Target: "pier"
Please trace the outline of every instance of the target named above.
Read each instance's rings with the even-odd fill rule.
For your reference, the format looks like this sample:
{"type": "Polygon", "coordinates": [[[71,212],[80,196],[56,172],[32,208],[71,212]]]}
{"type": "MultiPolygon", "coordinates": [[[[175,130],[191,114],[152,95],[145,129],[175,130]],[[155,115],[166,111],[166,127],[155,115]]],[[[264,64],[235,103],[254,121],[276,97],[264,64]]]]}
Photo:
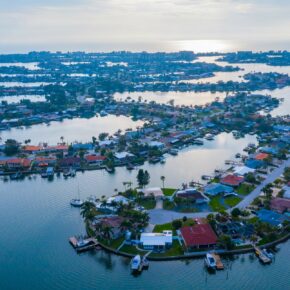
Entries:
{"type": "Polygon", "coordinates": [[[216,253],[212,253],[213,258],[214,257],[216,264],[216,269],[219,270],[223,270],[224,268],[224,266],[221,260],[221,257],[216,253]]]}
{"type": "Polygon", "coordinates": [[[260,260],[263,264],[267,264],[271,263],[272,260],[264,254],[262,250],[258,247],[255,246],[254,249],[256,254],[260,260]]]}
{"type": "Polygon", "coordinates": [[[74,236],[69,238],[69,242],[78,253],[88,251],[96,248],[99,244],[97,240],[93,238],[82,239],[78,239],[78,238],[74,236]],[[80,245],[80,241],[82,242],[80,245]]]}

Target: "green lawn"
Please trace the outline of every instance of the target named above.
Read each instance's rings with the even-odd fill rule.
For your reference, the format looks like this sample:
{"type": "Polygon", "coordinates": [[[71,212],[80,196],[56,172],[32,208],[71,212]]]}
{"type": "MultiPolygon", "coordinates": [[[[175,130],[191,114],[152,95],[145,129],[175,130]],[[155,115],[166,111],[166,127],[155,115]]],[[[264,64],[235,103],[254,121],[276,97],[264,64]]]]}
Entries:
{"type": "Polygon", "coordinates": [[[139,205],[144,207],[147,210],[154,209],[156,205],[156,203],[155,199],[151,198],[144,198],[142,199],[138,199],[137,201],[139,205]]]}
{"type": "Polygon", "coordinates": [[[251,218],[246,220],[248,223],[252,224],[256,224],[259,220],[260,219],[256,216],[251,218]]]}
{"type": "Polygon", "coordinates": [[[225,208],[220,202],[220,198],[221,200],[220,196],[216,196],[212,198],[211,199],[209,203],[210,207],[211,207],[212,211],[220,211],[225,210],[225,208]]]}
{"type": "Polygon", "coordinates": [[[163,209],[167,210],[171,210],[174,209],[175,205],[174,203],[166,199],[163,201],[163,209]]]}
{"type": "Polygon", "coordinates": [[[163,257],[176,256],[183,255],[184,252],[182,247],[177,240],[174,240],[173,243],[172,247],[165,252],[163,253],[152,253],[151,252],[150,257],[163,257]]]}
{"type": "Polygon", "coordinates": [[[237,193],[243,195],[248,195],[255,187],[252,185],[246,184],[244,183],[240,185],[236,190],[237,193]]]}
{"type": "Polygon", "coordinates": [[[167,196],[172,196],[172,194],[177,190],[173,188],[163,188],[162,190],[164,195],[167,196]]]}
{"type": "Polygon", "coordinates": [[[233,207],[239,203],[242,199],[240,197],[234,196],[228,196],[230,197],[226,197],[224,198],[225,204],[229,206],[229,207],[233,207]]]}
{"type": "Polygon", "coordinates": [[[159,225],[155,225],[154,230],[153,228],[153,232],[161,233],[165,230],[173,230],[172,223],[170,222],[165,224],[159,225]]]}
{"type": "Polygon", "coordinates": [[[105,245],[113,249],[117,249],[123,242],[124,241],[124,237],[120,237],[120,238],[108,241],[109,240],[101,239],[99,237],[100,242],[105,245]]]}
{"type": "Polygon", "coordinates": [[[135,254],[145,255],[146,253],[146,251],[139,251],[138,248],[137,250],[135,246],[129,245],[124,245],[120,250],[120,252],[124,252],[130,254],[137,255],[135,254]]]}

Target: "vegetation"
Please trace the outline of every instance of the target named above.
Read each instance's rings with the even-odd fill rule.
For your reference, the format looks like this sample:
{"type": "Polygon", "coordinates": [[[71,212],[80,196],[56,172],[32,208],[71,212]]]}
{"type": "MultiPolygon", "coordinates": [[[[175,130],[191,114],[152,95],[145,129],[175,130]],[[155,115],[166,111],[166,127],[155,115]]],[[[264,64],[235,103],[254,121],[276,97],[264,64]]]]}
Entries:
{"type": "Polygon", "coordinates": [[[221,204],[220,200],[221,202],[221,197],[219,196],[214,196],[216,197],[212,197],[209,203],[210,207],[211,207],[212,211],[218,212],[222,210],[225,210],[225,207],[221,204]]]}
{"type": "Polygon", "coordinates": [[[149,198],[141,198],[137,199],[137,203],[141,206],[142,206],[147,210],[154,209],[156,205],[156,201],[155,198],[147,197],[149,198]]]}
{"type": "Polygon", "coordinates": [[[176,190],[177,189],[171,188],[162,188],[163,194],[166,196],[172,196],[173,194],[176,190]]]}
{"type": "Polygon", "coordinates": [[[242,199],[240,197],[234,196],[228,196],[230,197],[226,197],[224,200],[225,204],[229,206],[229,207],[233,207],[237,205],[242,199]]]}
{"type": "Polygon", "coordinates": [[[137,176],[137,180],[139,187],[143,188],[148,184],[149,184],[150,179],[150,175],[147,170],[144,171],[143,169],[139,169],[137,176]]]}
{"type": "Polygon", "coordinates": [[[236,190],[237,193],[241,195],[248,195],[254,188],[254,186],[249,184],[244,183],[240,185],[236,190]]]}

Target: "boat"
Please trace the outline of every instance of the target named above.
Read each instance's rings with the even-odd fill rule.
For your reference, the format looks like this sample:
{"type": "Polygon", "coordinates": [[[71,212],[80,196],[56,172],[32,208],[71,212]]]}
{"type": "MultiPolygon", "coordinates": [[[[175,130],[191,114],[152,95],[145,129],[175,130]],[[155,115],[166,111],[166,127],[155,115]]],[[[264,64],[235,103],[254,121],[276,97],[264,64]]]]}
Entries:
{"type": "Polygon", "coordinates": [[[20,179],[24,177],[22,173],[21,172],[17,172],[14,174],[10,175],[10,179],[12,180],[16,180],[20,179]]]}
{"type": "Polygon", "coordinates": [[[174,156],[178,155],[178,150],[173,148],[169,150],[169,154],[173,155],[174,156]]]}
{"type": "Polygon", "coordinates": [[[203,140],[197,139],[193,141],[193,144],[198,145],[202,145],[205,143],[202,141],[203,140]]]}
{"type": "Polygon", "coordinates": [[[206,134],[205,137],[206,140],[214,140],[214,135],[210,134],[206,134]]]}
{"type": "Polygon", "coordinates": [[[84,201],[80,199],[72,199],[70,202],[71,205],[75,207],[81,207],[84,203],[84,201]]]}
{"type": "Polygon", "coordinates": [[[140,267],[141,263],[141,259],[140,255],[136,255],[131,261],[131,270],[134,271],[138,271],[140,267]]]}
{"type": "Polygon", "coordinates": [[[262,251],[265,256],[272,260],[274,259],[274,254],[268,251],[266,251],[268,250],[264,248],[262,251]]]}
{"type": "Polygon", "coordinates": [[[216,263],[215,259],[212,254],[208,253],[207,252],[205,259],[205,266],[206,264],[207,268],[212,269],[216,269],[216,263]]]}
{"type": "Polygon", "coordinates": [[[142,266],[145,270],[146,269],[149,267],[149,262],[145,256],[142,258],[142,266]]]}

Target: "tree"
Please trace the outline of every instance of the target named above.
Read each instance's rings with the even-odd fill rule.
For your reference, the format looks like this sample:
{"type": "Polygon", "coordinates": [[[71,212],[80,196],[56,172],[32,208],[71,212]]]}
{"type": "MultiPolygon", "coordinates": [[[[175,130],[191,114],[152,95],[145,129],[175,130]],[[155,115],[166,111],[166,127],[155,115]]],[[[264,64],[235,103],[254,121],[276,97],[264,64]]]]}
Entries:
{"type": "Polygon", "coordinates": [[[165,180],[165,176],[161,176],[160,178],[162,182],[163,186],[163,190],[165,188],[164,184],[165,180]]]}
{"type": "Polygon", "coordinates": [[[143,169],[139,169],[137,176],[137,180],[139,187],[143,187],[144,185],[144,174],[145,174],[143,169]]]}
{"type": "Polygon", "coordinates": [[[8,139],[7,141],[6,139],[4,152],[7,156],[11,156],[17,154],[19,151],[19,145],[17,141],[12,139],[8,139]]]}
{"type": "Polygon", "coordinates": [[[87,201],[81,206],[81,214],[85,220],[91,220],[95,217],[96,213],[96,209],[94,203],[87,201]]]}
{"type": "Polygon", "coordinates": [[[100,133],[99,136],[98,135],[100,141],[106,140],[104,139],[107,138],[109,134],[107,133],[100,133]]]}
{"type": "Polygon", "coordinates": [[[94,135],[92,138],[92,142],[95,146],[97,139],[94,135]]]}
{"type": "Polygon", "coordinates": [[[180,220],[176,220],[172,221],[172,227],[177,230],[178,229],[182,227],[182,221],[180,220]]]}
{"type": "Polygon", "coordinates": [[[218,243],[221,247],[227,249],[225,250],[230,250],[234,248],[234,243],[232,241],[231,237],[227,235],[221,235],[218,239],[218,243]]]}
{"type": "Polygon", "coordinates": [[[238,217],[241,213],[240,209],[239,208],[235,208],[231,211],[231,215],[234,217],[238,217]]]}

